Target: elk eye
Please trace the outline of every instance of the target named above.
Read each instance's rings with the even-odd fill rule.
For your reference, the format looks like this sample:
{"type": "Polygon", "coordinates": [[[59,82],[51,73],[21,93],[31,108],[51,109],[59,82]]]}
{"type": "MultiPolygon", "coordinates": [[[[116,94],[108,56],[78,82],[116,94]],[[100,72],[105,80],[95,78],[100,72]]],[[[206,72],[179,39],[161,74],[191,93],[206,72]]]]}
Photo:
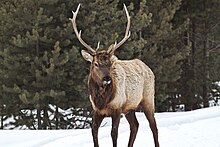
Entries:
{"type": "Polygon", "coordinates": [[[94,63],[95,67],[99,67],[99,64],[96,62],[94,63]]]}

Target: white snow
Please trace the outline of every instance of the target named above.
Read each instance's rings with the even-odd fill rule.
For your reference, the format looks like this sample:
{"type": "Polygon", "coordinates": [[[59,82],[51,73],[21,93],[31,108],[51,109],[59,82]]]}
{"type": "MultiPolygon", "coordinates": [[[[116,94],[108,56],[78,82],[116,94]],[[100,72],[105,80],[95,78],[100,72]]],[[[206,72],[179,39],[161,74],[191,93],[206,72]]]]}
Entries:
{"type": "MultiPolygon", "coordinates": [[[[158,126],[159,134],[159,140],[161,147],[220,147],[220,106],[208,108],[193,111],[189,112],[178,112],[156,113],[156,118],[158,126]]],[[[90,129],[83,129],[79,130],[38,130],[34,131],[30,130],[0,130],[0,146],[3,147],[61,147],[59,146],[68,147],[92,147],[93,145],[92,137],[90,129]]],[[[152,147],[154,146],[152,134],[147,121],[143,113],[136,113],[139,121],[139,128],[137,136],[135,142],[134,147],[146,147],[144,146],[152,147]]],[[[99,130],[99,139],[100,147],[112,147],[112,143],[110,134],[111,128],[111,118],[107,118],[103,120],[102,126],[99,130]]],[[[126,147],[129,137],[129,125],[124,116],[121,120],[119,128],[118,145],[120,147],[126,147]]]]}

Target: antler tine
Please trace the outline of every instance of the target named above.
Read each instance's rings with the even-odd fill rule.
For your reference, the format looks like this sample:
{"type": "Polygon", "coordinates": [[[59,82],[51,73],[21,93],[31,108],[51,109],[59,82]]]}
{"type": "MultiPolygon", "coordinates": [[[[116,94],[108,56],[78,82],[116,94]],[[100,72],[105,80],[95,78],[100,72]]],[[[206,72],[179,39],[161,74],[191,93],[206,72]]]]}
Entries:
{"type": "Polygon", "coordinates": [[[130,17],[127,9],[125,4],[122,5],[124,5],[125,13],[126,11],[127,21],[128,21],[127,24],[125,35],[123,39],[117,44],[117,42],[115,42],[114,46],[111,51],[108,51],[114,53],[114,51],[122,45],[130,36],[131,32],[129,31],[130,27],[130,17]]]}
{"type": "Polygon", "coordinates": [[[97,52],[96,51],[86,43],[84,41],[81,37],[81,29],[78,33],[78,30],[76,24],[76,19],[80,6],[80,4],[79,4],[76,11],[74,11],[76,12],[72,11],[73,15],[73,17],[68,19],[72,22],[72,24],[73,28],[76,35],[81,44],[86,48],[93,53],[97,52]]]}
{"type": "Polygon", "coordinates": [[[117,44],[117,41],[115,41],[114,48],[117,44]]]}
{"type": "Polygon", "coordinates": [[[97,46],[96,51],[99,49],[100,41],[97,43],[97,46]]]}

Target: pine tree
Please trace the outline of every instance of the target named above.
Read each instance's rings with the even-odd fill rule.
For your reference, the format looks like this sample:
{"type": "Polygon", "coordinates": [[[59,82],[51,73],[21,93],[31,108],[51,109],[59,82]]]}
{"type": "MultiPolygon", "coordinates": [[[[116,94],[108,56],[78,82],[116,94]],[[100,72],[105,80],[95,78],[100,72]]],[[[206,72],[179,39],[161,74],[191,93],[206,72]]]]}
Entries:
{"type": "Polygon", "coordinates": [[[185,105],[185,110],[190,110],[209,106],[209,100],[211,89],[212,83],[217,81],[215,74],[211,74],[216,72],[219,67],[216,63],[218,62],[218,58],[212,58],[218,56],[219,52],[218,36],[219,32],[219,23],[218,25],[219,19],[218,15],[220,11],[218,8],[220,3],[214,0],[210,1],[202,0],[193,2],[184,0],[181,8],[179,12],[181,17],[189,18],[190,22],[189,28],[187,34],[188,42],[191,42],[192,46],[191,47],[191,51],[184,63],[184,66],[182,67],[183,73],[181,77],[181,83],[182,87],[181,90],[182,100],[185,105]]]}
{"type": "Polygon", "coordinates": [[[219,66],[218,62],[219,50],[219,34],[218,15],[211,15],[214,13],[219,15],[219,2],[216,0],[209,1],[201,0],[192,3],[186,0],[182,1],[156,1],[152,0],[148,1],[121,0],[111,1],[104,0],[92,1],[80,0],[74,1],[68,0],[64,1],[60,0],[38,0],[8,1],[4,0],[0,2],[0,35],[4,37],[0,37],[0,112],[1,120],[0,127],[4,129],[3,121],[10,117],[14,117],[16,121],[12,123],[15,127],[22,128],[23,125],[31,129],[48,129],[71,128],[79,128],[87,126],[90,122],[85,121],[83,125],[77,126],[77,121],[82,121],[79,116],[88,116],[87,112],[90,105],[87,90],[87,78],[89,71],[89,64],[82,59],[80,52],[83,48],[76,37],[72,28],[72,25],[68,18],[72,17],[71,11],[76,9],[78,2],[82,4],[76,21],[78,29],[82,31],[82,38],[95,49],[100,40],[100,50],[106,49],[116,41],[120,41],[124,36],[127,22],[125,13],[123,9],[123,4],[126,4],[131,18],[131,35],[128,41],[115,52],[119,59],[129,59],[138,58],[142,60],[153,69],[156,77],[156,93],[157,111],[169,110],[169,106],[166,101],[171,101],[173,111],[175,111],[176,104],[181,100],[186,106],[186,110],[190,110],[198,107],[203,102],[204,106],[207,106],[208,95],[211,91],[211,85],[216,86],[216,82],[219,78],[219,66]],[[61,110],[68,110],[68,114],[63,114],[61,110]],[[188,22],[189,17],[189,27],[187,30],[188,22]],[[199,3],[203,4],[197,7],[199,3]]]}
{"type": "MultiPolygon", "coordinates": [[[[69,38],[71,33],[67,33],[68,29],[68,17],[64,17],[63,8],[67,5],[59,1],[26,1],[18,2],[16,1],[8,4],[14,8],[12,12],[11,9],[6,10],[14,17],[12,22],[15,28],[13,31],[8,34],[11,39],[7,43],[12,45],[7,49],[7,61],[4,66],[6,67],[8,80],[7,84],[3,83],[3,90],[8,93],[13,93],[15,97],[19,102],[16,110],[19,115],[16,126],[24,124],[32,129],[46,129],[49,121],[48,118],[48,108],[49,104],[53,104],[63,108],[63,109],[73,107],[74,103],[74,98],[79,96],[70,92],[75,85],[70,84],[70,88],[66,89],[66,83],[71,83],[70,80],[66,80],[72,75],[71,69],[65,70],[65,64],[69,61],[69,57],[74,59],[75,62],[80,61],[76,59],[79,55],[75,47],[70,45],[70,40],[69,38]],[[53,11],[51,6],[59,6],[58,10],[53,11]],[[38,120],[38,124],[34,126],[36,117],[38,120]],[[34,116],[34,112],[37,108],[37,116],[34,116]],[[65,103],[60,101],[65,96],[65,103]],[[30,123],[30,118],[32,118],[32,122],[28,125],[28,120],[30,123]],[[42,125],[40,120],[44,120],[42,125]],[[51,8],[52,11],[47,9],[51,8]],[[16,8],[14,4],[14,3],[16,3],[16,8]],[[55,45],[52,51],[53,45],[55,45]],[[43,118],[40,116],[43,114],[43,118]]],[[[69,64],[66,68],[73,65],[74,64],[69,64]]],[[[3,27],[4,30],[9,28],[3,27]]],[[[81,77],[77,79],[83,79],[81,77]]]]}
{"type": "Polygon", "coordinates": [[[9,88],[6,87],[10,86],[14,86],[14,83],[16,83],[16,73],[14,73],[13,66],[17,67],[19,65],[12,61],[12,60],[9,49],[12,45],[9,43],[9,39],[10,40],[14,30],[13,19],[12,15],[14,11],[14,10],[11,3],[6,1],[1,1],[0,4],[0,19],[1,17],[0,26],[0,36],[1,34],[0,43],[0,74],[1,72],[0,79],[0,97],[1,117],[1,128],[4,128],[11,124],[5,124],[3,127],[3,121],[4,121],[10,117],[11,117],[18,114],[19,110],[18,106],[20,103],[19,99],[17,99],[16,94],[12,93],[9,88]]]}
{"type": "Polygon", "coordinates": [[[178,93],[175,85],[177,81],[180,77],[182,60],[185,58],[189,51],[189,50],[181,38],[183,34],[187,27],[187,20],[183,20],[181,24],[175,23],[175,13],[179,8],[181,4],[181,1],[148,1],[147,4],[148,10],[152,15],[152,22],[146,27],[142,29],[143,39],[146,40],[146,43],[143,50],[141,55],[141,59],[149,65],[153,70],[155,74],[156,80],[156,93],[157,111],[164,111],[168,109],[168,106],[165,105],[165,101],[170,97],[178,93]]]}

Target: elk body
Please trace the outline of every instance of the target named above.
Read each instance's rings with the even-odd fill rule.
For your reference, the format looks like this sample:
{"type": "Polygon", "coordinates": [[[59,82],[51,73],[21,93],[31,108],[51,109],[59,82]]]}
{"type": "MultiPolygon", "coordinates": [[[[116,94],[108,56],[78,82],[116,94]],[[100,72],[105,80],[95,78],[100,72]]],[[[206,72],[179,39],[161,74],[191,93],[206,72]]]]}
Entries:
{"type": "Polygon", "coordinates": [[[113,44],[106,50],[102,51],[98,51],[93,49],[82,40],[81,36],[81,32],[82,31],[78,32],[75,20],[80,7],[80,5],[78,5],[76,12],[73,12],[73,18],[70,19],[72,23],[75,33],[82,45],[83,45],[88,49],[87,51],[83,50],[81,53],[85,60],[91,62],[89,78],[88,82],[89,96],[92,106],[94,110],[93,118],[92,131],[94,146],[97,147],[99,146],[98,141],[98,129],[104,117],[108,116],[112,117],[112,129],[111,134],[114,147],[118,146],[117,145],[118,129],[121,114],[124,113],[126,118],[130,125],[130,136],[128,146],[132,147],[138,130],[139,124],[135,115],[135,109],[140,106],[143,110],[149,122],[153,135],[155,147],[159,147],[158,136],[158,132],[156,123],[154,115],[154,75],[150,68],[145,64],[141,61],[137,59],[131,60],[120,60],[114,55],[114,51],[118,48],[129,38],[130,34],[129,30],[130,26],[130,17],[128,13],[127,9],[125,5],[124,6],[128,21],[125,35],[123,39],[118,43],[113,44]]]}

